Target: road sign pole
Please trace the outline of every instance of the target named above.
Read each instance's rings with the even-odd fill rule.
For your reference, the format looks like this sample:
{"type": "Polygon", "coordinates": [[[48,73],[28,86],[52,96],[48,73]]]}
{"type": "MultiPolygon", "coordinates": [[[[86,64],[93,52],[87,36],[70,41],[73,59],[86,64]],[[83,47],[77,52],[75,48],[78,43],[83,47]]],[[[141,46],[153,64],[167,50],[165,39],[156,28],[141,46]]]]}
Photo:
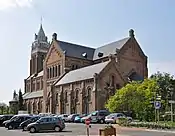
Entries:
{"type": "Polygon", "coordinates": [[[156,107],[155,109],[155,122],[157,122],[157,118],[156,120],[157,117],[156,112],[156,107]]]}
{"type": "Polygon", "coordinates": [[[158,108],[157,114],[158,118],[158,123],[159,121],[159,110],[158,108]]]}
{"type": "Polygon", "coordinates": [[[89,125],[87,125],[87,136],[89,136],[89,125]]]}
{"type": "Polygon", "coordinates": [[[173,122],[173,103],[171,101],[171,122],[173,122]]]}

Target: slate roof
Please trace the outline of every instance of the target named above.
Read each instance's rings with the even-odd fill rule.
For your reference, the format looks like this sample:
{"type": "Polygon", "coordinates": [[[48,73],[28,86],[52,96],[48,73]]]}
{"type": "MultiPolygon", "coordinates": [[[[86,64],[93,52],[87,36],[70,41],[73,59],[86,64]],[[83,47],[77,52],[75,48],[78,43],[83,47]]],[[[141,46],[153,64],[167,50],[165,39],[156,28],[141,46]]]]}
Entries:
{"type": "Polygon", "coordinates": [[[42,71],[38,73],[36,77],[35,74],[33,74],[26,79],[28,80],[29,79],[38,77],[43,76],[43,71],[42,71]]]}
{"type": "Polygon", "coordinates": [[[56,86],[59,85],[69,83],[83,80],[93,78],[93,77],[95,73],[99,74],[107,65],[109,62],[110,61],[105,61],[107,62],[104,62],[92,65],[85,67],[79,69],[73,70],[69,72],[61,79],[60,78],[60,82],[59,80],[57,84],[56,82],[56,86]]]}
{"type": "Polygon", "coordinates": [[[69,56],[79,58],[91,60],[93,59],[93,55],[95,50],[94,48],[84,46],[75,44],[62,41],[58,41],[58,45],[60,46],[63,51],[64,53],[65,51],[66,56],[69,56]],[[87,57],[84,57],[83,54],[86,53],[87,55],[87,57]]]}
{"type": "Polygon", "coordinates": [[[41,91],[30,92],[26,93],[23,95],[23,99],[28,99],[32,98],[43,97],[43,90],[39,90],[41,91]]]}
{"type": "Polygon", "coordinates": [[[111,54],[116,54],[118,50],[120,50],[123,46],[130,38],[130,37],[122,39],[121,40],[110,43],[105,45],[98,48],[97,47],[94,53],[93,60],[100,59],[100,57],[99,58],[98,53],[103,53],[103,56],[101,58],[106,57],[111,54]]]}

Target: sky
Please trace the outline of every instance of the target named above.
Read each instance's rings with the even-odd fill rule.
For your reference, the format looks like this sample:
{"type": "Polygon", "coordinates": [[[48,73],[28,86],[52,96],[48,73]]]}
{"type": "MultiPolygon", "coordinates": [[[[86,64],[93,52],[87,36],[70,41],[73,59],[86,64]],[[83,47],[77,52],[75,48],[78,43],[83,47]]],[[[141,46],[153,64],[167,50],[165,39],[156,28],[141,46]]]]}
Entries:
{"type": "Polygon", "coordinates": [[[0,102],[8,103],[8,101],[12,99],[13,90],[18,91],[20,87],[24,92],[24,80],[29,74],[29,64],[31,45],[34,40],[34,34],[38,32],[42,16],[42,22],[44,30],[50,41],[51,40],[51,36],[55,31],[58,35],[58,39],[79,44],[81,44],[92,47],[97,47],[105,44],[128,36],[129,29],[134,29],[136,38],[144,52],[148,57],[148,61],[149,75],[150,75],[158,71],[167,72],[174,75],[175,73],[174,69],[175,65],[175,56],[174,52],[175,48],[175,2],[174,0],[122,0],[0,0],[0,42],[1,40],[0,49],[0,76],[1,74],[0,83],[0,102]]]}

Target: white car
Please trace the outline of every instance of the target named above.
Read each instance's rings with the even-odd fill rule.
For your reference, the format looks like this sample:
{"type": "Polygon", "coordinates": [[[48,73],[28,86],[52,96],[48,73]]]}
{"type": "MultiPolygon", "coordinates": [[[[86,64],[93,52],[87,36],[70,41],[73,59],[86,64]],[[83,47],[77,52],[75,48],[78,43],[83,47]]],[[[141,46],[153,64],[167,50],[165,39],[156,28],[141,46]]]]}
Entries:
{"type": "Polygon", "coordinates": [[[68,116],[70,115],[66,114],[62,114],[57,116],[60,117],[66,122],[68,121],[68,116]]]}
{"type": "Polygon", "coordinates": [[[125,116],[123,113],[113,113],[105,117],[105,122],[108,123],[116,123],[117,119],[122,118],[127,118],[128,122],[132,122],[132,118],[130,117],[125,116]]]}

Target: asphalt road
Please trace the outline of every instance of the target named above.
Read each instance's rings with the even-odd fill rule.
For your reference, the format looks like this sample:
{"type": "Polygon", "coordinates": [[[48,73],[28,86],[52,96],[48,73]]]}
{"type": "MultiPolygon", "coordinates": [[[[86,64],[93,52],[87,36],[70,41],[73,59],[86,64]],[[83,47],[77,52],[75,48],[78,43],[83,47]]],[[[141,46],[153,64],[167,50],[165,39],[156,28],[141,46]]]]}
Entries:
{"type": "MultiPolygon", "coordinates": [[[[58,133],[52,132],[46,132],[30,134],[29,132],[23,132],[20,130],[8,130],[2,127],[1,129],[0,127],[0,136],[86,136],[86,126],[83,124],[77,124],[69,123],[71,124],[66,124],[66,129],[62,132],[56,132],[58,133]]],[[[161,132],[147,131],[142,129],[126,128],[117,128],[117,130],[118,136],[175,136],[175,133],[171,132],[172,133],[165,132],[161,132]]],[[[106,125],[102,124],[92,124],[91,128],[90,129],[90,136],[97,136],[98,134],[98,129],[101,128],[102,128],[106,125]]]]}

